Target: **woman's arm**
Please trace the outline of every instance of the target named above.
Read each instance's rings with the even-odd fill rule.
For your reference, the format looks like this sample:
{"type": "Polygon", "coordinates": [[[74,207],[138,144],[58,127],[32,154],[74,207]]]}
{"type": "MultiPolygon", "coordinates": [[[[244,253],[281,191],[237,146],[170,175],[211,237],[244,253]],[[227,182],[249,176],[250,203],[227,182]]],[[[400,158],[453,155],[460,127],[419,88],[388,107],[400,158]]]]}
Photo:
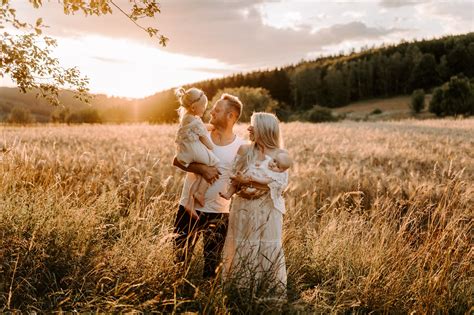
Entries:
{"type": "Polygon", "coordinates": [[[238,173],[230,177],[232,181],[240,185],[248,186],[252,186],[259,189],[269,189],[268,184],[272,182],[272,180],[270,179],[260,179],[249,175],[245,175],[240,172],[238,172],[238,173]]]}

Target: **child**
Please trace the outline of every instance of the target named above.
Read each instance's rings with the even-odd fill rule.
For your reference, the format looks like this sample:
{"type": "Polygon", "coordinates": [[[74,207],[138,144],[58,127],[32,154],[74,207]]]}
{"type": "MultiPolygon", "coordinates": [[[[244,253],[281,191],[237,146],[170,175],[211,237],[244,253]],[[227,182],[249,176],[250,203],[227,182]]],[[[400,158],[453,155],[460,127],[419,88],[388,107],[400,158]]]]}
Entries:
{"type": "MultiPolygon", "coordinates": [[[[195,88],[191,88],[186,91],[182,88],[176,89],[176,95],[179,100],[180,106],[179,110],[180,122],[175,141],[177,145],[177,159],[183,166],[188,167],[191,162],[199,163],[214,167],[219,161],[212,151],[214,147],[208,136],[208,131],[201,118],[204,113],[207,106],[207,98],[202,90],[195,88]]],[[[197,177],[190,188],[188,201],[183,205],[186,210],[190,212],[194,212],[194,201],[196,201],[202,206],[204,206],[205,194],[209,185],[201,176],[197,175],[197,177]]]]}
{"type": "MultiPolygon", "coordinates": [[[[275,178],[282,177],[283,173],[291,166],[291,160],[289,156],[286,152],[279,152],[273,159],[268,156],[263,162],[255,164],[255,169],[250,169],[244,174],[240,172],[237,173],[236,176],[243,176],[248,182],[266,185],[270,184],[275,178]]],[[[220,193],[220,196],[224,198],[229,200],[235,192],[236,193],[240,188],[232,181],[228,189],[225,193],[220,193]]],[[[244,193],[248,195],[251,195],[255,193],[257,189],[253,187],[249,187],[245,186],[243,189],[244,193]]]]}

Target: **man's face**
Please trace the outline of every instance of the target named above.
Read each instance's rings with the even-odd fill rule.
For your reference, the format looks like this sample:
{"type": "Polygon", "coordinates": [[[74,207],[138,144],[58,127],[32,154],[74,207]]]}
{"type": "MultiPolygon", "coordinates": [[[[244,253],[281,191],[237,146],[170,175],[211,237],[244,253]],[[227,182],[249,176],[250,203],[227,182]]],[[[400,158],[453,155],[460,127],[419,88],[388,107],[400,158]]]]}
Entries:
{"type": "Polygon", "coordinates": [[[227,102],[224,100],[218,100],[214,105],[210,113],[211,117],[210,123],[215,126],[226,127],[227,125],[230,121],[230,115],[228,114],[227,107],[225,102],[227,102]]]}

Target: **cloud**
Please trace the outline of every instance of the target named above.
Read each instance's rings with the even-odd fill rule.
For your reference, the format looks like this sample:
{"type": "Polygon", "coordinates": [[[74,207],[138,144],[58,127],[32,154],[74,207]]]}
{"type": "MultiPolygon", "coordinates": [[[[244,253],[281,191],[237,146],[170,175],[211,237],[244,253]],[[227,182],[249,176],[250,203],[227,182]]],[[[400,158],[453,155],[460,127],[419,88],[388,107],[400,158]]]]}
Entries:
{"type": "Polygon", "coordinates": [[[470,22],[471,26],[474,26],[474,2],[470,1],[465,2],[456,2],[456,6],[451,3],[440,2],[434,3],[427,3],[421,7],[422,11],[431,15],[437,16],[454,20],[458,20],[461,19],[465,21],[470,22]]]}
{"type": "Polygon", "coordinates": [[[97,56],[93,56],[92,58],[99,61],[110,63],[116,63],[121,64],[130,62],[129,61],[129,60],[113,58],[103,57],[97,56]]]}
{"type": "Polygon", "coordinates": [[[309,23],[298,24],[296,28],[276,28],[265,24],[258,6],[251,5],[246,7],[246,16],[241,15],[243,7],[236,5],[228,8],[225,3],[217,2],[211,7],[192,6],[191,8],[182,5],[181,1],[171,2],[163,2],[163,17],[161,21],[161,29],[171,37],[168,49],[172,51],[185,51],[192,54],[214,58],[227,63],[244,65],[254,67],[292,63],[306,56],[308,52],[317,50],[325,45],[338,43],[348,39],[369,39],[378,38],[400,30],[369,27],[362,22],[353,22],[335,25],[321,29],[312,29],[309,23]]]}
{"type": "MultiPolygon", "coordinates": [[[[320,29],[312,29],[309,23],[300,23],[297,28],[279,29],[263,23],[261,1],[246,0],[242,1],[224,1],[210,0],[198,1],[162,0],[161,5],[162,12],[156,19],[140,22],[146,25],[150,22],[171,40],[164,51],[215,59],[228,64],[240,66],[244,70],[259,67],[266,67],[292,63],[304,58],[309,52],[319,50],[325,45],[333,45],[349,39],[370,39],[379,38],[400,30],[369,27],[362,22],[354,22],[339,24],[320,29]]],[[[60,4],[47,2],[38,10],[33,10],[28,2],[21,5],[29,21],[42,15],[45,24],[50,25],[49,34],[64,37],[77,37],[94,34],[114,38],[137,41],[143,44],[159,46],[148,38],[147,34],[133,25],[126,17],[120,14],[99,17],[91,16],[86,18],[81,14],[70,16],[63,15],[60,4]]]]}
{"type": "Polygon", "coordinates": [[[380,6],[387,8],[397,8],[401,7],[406,6],[416,5],[428,1],[426,0],[425,1],[419,0],[381,0],[379,3],[380,6]]]}
{"type": "Polygon", "coordinates": [[[201,67],[192,67],[187,69],[190,71],[203,72],[208,73],[222,75],[227,75],[231,73],[233,69],[223,68],[219,68],[201,67]]]}

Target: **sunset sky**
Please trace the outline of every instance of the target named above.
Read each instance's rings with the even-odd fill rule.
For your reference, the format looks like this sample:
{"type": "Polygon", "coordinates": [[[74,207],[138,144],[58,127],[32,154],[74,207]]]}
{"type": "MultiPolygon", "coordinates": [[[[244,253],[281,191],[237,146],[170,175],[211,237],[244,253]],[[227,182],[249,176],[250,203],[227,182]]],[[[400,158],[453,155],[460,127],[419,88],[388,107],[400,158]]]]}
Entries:
{"type": "MultiPolygon", "coordinates": [[[[90,78],[91,92],[126,97],[145,97],[164,89],[205,79],[220,77],[234,73],[281,66],[316,57],[384,43],[396,43],[407,40],[438,37],[449,34],[460,34],[474,31],[474,0],[464,1],[399,1],[395,0],[367,1],[305,1],[167,0],[160,1],[162,12],[153,20],[139,23],[156,27],[170,39],[168,46],[163,48],[121,14],[100,17],[68,16],[64,15],[60,4],[54,0],[45,2],[42,8],[35,10],[27,0],[13,0],[12,4],[21,19],[33,22],[39,17],[43,18],[44,24],[51,27],[45,32],[59,40],[54,53],[66,67],[76,66],[90,78]]],[[[11,80],[0,78],[0,85],[11,86],[11,80]]],[[[116,0],[126,8],[128,0],[116,0]]]]}

